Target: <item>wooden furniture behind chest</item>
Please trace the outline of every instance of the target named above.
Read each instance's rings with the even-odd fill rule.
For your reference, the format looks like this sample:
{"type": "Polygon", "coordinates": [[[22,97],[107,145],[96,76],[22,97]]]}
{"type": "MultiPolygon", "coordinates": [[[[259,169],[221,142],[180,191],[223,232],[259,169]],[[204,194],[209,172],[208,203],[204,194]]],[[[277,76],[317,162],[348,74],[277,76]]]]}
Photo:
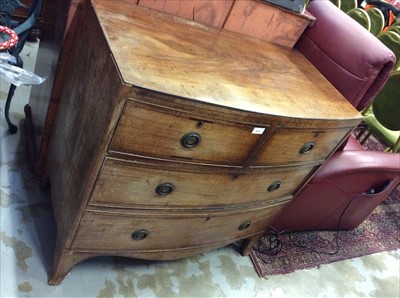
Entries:
{"type": "Polygon", "coordinates": [[[262,0],[192,0],[188,1],[184,0],[125,0],[130,1],[137,2],[137,5],[154,9],[189,19],[201,23],[259,38],[265,40],[281,45],[289,47],[293,47],[306,28],[314,23],[315,18],[307,12],[301,13],[294,12],[266,2],[262,0]]]}
{"type": "Polygon", "coordinates": [[[83,9],[84,13],[73,47],[49,151],[47,164],[57,228],[57,244],[54,267],[49,280],[51,284],[58,284],[77,262],[96,255],[118,255],[148,259],[171,259],[189,256],[245,239],[244,255],[293,196],[360,121],[360,116],[299,52],[253,38],[215,28],[205,26],[121,1],[94,0],[83,9]]]}

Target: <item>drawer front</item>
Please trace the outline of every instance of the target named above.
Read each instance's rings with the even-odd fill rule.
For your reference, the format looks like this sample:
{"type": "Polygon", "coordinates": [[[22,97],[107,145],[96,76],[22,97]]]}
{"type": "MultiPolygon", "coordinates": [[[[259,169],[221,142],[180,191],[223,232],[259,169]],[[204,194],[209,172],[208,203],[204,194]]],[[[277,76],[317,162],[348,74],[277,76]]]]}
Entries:
{"type": "Polygon", "coordinates": [[[107,158],[97,182],[90,201],[91,205],[130,207],[157,208],[203,208],[233,205],[242,205],[257,202],[263,202],[291,195],[296,188],[302,183],[314,168],[310,166],[279,168],[260,171],[255,170],[240,174],[225,172],[216,172],[198,171],[188,172],[183,169],[169,170],[159,168],[145,164],[116,160],[107,158]]]}
{"type": "Polygon", "coordinates": [[[189,114],[178,112],[173,113],[169,110],[152,110],[147,105],[129,101],[125,108],[109,150],[144,156],[148,156],[172,160],[182,160],[203,163],[234,165],[242,165],[260,139],[261,135],[252,133],[255,127],[235,122],[221,123],[200,119],[189,114]]]}
{"type": "Polygon", "coordinates": [[[267,142],[253,165],[258,166],[265,166],[291,164],[299,164],[324,160],[345,137],[349,133],[350,128],[331,130],[311,130],[289,129],[282,128],[277,130],[267,142]]]}
{"type": "Polygon", "coordinates": [[[161,215],[141,213],[128,215],[119,213],[100,213],[93,211],[86,211],[73,244],[73,249],[82,250],[131,250],[135,251],[148,250],[167,250],[211,245],[219,243],[233,241],[265,230],[285,205],[284,203],[264,209],[243,213],[221,215],[205,214],[201,215],[191,214],[175,214],[161,215]]]}

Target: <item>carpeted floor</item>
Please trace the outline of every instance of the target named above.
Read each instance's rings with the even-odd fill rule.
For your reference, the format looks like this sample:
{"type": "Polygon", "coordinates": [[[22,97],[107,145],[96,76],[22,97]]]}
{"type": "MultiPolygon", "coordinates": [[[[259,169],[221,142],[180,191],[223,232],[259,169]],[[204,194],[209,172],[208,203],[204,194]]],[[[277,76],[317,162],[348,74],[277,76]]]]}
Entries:
{"type": "Polygon", "coordinates": [[[400,212],[400,188],[398,188],[382,203],[378,206],[372,214],[355,230],[345,231],[341,231],[337,234],[333,231],[320,231],[288,233],[279,235],[280,246],[275,236],[264,236],[260,242],[255,246],[251,253],[251,258],[259,275],[263,277],[270,275],[290,273],[296,270],[318,267],[324,264],[383,251],[389,251],[400,248],[400,220],[398,216],[400,212]],[[339,245],[338,253],[334,253],[339,245]],[[276,253],[279,248],[280,252],[276,253]]]}
{"type": "MultiPolygon", "coordinates": [[[[358,228],[350,231],[321,231],[286,233],[282,234],[277,237],[273,235],[266,235],[256,244],[251,252],[250,256],[257,271],[260,277],[266,277],[270,275],[285,274],[301,269],[315,268],[329,263],[384,251],[389,251],[400,248],[400,219],[398,215],[400,212],[400,187],[398,187],[374,211],[358,228]]],[[[372,137],[366,142],[365,146],[369,150],[382,151],[386,148],[378,140],[372,137]]]]}

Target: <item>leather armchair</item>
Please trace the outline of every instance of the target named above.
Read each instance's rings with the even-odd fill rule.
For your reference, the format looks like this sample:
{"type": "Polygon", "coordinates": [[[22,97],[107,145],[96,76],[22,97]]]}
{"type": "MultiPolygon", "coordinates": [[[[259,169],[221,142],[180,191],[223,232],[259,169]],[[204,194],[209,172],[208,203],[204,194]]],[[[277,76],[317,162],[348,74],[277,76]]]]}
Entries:
{"type": "Polygon", "coordinates": [[[364,109],[384,86],[396,62],[394,54],[363,27],[327,0],[312,0],[307,9],[317,19],[313,27],[307,29],[295,46],[336,88],[350,102],[359,110],[364,109]]]}
{"type": "MultiPolygon", "coordinates": [[[[295,197],[291,204],[282,212],[272,225],[277,232],[286,231],[319,230],[353,229],[358,226],[375,208],[400,182],[400,154],[367,151],[351,136],[348,141],[321,167],[317,173],[295,197]]],[[[304,54],[311,62],[359,111],[365,108],[382,88],[386,82],[396,62],[394,54],[360,25],[327,0],[313,0],[307,9],[317,18],[315,25],[307,30],[296,44],[296,48],[304,54]]]]}

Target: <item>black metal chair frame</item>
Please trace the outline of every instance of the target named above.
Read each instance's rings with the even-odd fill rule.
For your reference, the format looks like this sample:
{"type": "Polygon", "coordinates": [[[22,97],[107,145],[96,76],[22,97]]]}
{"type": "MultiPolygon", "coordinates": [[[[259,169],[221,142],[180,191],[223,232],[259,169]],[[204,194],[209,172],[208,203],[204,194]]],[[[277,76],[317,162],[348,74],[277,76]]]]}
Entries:
{"type": "MultiPolygon", "coordinates": [[[[23,4],[18,0],[1,0],[0,5],[0,25],[10,28],[18,35],[19,41],[17,45],[7,51],[9,54],[15,57],[16,61],[13,65],[18,67],[23,68],[23,61],[20,54],[28,37],[30,30],[35,23],[40,12],[42,3],[42,0],[32,0],[32,4],[30,8],[23,4]],[[14,11],[18,8],[29,10],[28,16],[26,20],[19,22],[13,19],[14,11]]],[[[12,135],[17,132],[18,128],[10,121],[9,114],[12,99],[16,90],[17,86],[11,83],[9,90],[5,107],[5,118],[9,127],[9,131],[12,135]]],[[[4,35],[0,36],[0,40],[6,37],[4,35]]]]}

